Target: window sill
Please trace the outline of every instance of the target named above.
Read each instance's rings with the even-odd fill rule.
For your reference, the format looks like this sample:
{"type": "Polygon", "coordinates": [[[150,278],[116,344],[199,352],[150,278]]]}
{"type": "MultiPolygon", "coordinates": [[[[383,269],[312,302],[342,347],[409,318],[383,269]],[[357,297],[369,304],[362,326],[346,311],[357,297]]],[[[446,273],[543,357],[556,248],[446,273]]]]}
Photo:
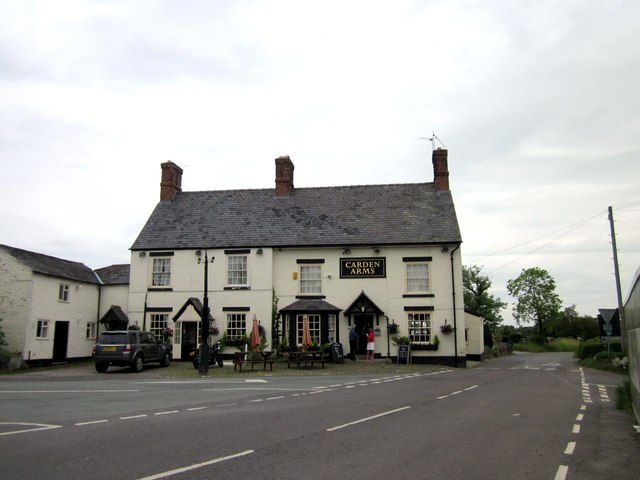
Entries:
{"type": "Polygon", "coordinates": [[[326,299],[326,295],[310,294],[300,294],[295,296],[296,299],[326,299]]]}
{"type": "Polygon", "coordinates": [[[232,290],[230,291],[239,290],[249,290],[252,288],[249,286],[227,286],[222,289],[224,290],[232,290]]]}
{"type": "Polygon", "coordinates": [[[416,293],[413,293],[409,294],[403,294],[403,298],[431,298],[435,297],[435,294],[429,293],[422,293],[424,294],[416,293]]]}
{"type": "Polygon", "coordinates": [[[173,291],[173,288],[171,287],[158,287],[150,286],[149,288],[148,286],[148,291],[173,291]]]}

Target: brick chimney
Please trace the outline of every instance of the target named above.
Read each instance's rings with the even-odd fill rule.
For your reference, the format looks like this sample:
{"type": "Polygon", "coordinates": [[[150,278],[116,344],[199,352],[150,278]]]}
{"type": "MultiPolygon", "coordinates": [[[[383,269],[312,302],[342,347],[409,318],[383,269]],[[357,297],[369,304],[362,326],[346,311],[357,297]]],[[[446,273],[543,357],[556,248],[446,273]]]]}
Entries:
{"type": "Polygon", "coordinates": [[[276,196],[289,196],[294,187],[293,178],[294,166],[289,156],[281,156],[275,159],[276,169],[276,176],[275,180],[276,186],[276,196]]]}
{"type": "Polygon", "coordinates": [[[434,174],[434,182],[436,190],[439,191],[443,190],[446,191],[450,190],[449,185],[449,175],[447,159],[448,153],[446,149],[438,148],[432,152],[432,159],[434,174]]]}
{"type": "Polygon", "coordinates": [[[181,181],[183,170],[177,165],[171,161],[166,162],[161,164],[162,173],[161,182],[160,201],[172,201],[174,198],[176,193],[181,192],[181,181]]]}

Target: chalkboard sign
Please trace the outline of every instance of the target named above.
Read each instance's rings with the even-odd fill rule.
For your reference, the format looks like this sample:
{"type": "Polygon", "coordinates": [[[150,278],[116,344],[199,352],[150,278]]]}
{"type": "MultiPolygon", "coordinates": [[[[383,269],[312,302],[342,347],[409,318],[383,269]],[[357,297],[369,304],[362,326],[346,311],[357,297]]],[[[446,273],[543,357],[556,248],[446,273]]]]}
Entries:
{"type": "Polygon", "coordinates": [[[405,344],[399,344],[397,363],[402,363],[409,364],[410,350],[410,345],[405,344]]]}
{"type": "Polygon", "coordinates": [[[342,344],[337,342],[335,342],[331,344],[331,348],[332,362],[337,364],[341,364],[344,363],[344,356],[342,344]]]}

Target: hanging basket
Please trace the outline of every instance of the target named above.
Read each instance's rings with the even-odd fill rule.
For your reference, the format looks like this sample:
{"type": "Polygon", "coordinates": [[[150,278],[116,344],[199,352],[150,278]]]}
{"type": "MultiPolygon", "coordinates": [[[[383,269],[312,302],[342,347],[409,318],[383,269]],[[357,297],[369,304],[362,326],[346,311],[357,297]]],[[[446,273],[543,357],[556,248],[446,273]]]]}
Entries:
{"type": "Polygon", "coordinates": [[[440,329],[443,334],[447,334],[452,333],[454,329],[452,325],[448,324],[445,324],[441,326],[440,329]]]}

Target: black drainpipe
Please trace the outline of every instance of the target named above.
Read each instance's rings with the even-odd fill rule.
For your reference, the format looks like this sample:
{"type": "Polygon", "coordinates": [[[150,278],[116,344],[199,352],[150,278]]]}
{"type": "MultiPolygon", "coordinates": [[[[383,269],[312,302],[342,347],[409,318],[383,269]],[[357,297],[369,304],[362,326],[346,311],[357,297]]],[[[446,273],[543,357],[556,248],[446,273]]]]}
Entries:
{"type": "Polygon", "coordinates": [[[454,276],[454,264],[453,255],[460,247],[459,243],[450,253],[451,268],[452,286],[453,308],[454,339],[455,359],[455,367],[458,368],[458,355],[457,326],[456,303],[455,281],[454,276]]]}

